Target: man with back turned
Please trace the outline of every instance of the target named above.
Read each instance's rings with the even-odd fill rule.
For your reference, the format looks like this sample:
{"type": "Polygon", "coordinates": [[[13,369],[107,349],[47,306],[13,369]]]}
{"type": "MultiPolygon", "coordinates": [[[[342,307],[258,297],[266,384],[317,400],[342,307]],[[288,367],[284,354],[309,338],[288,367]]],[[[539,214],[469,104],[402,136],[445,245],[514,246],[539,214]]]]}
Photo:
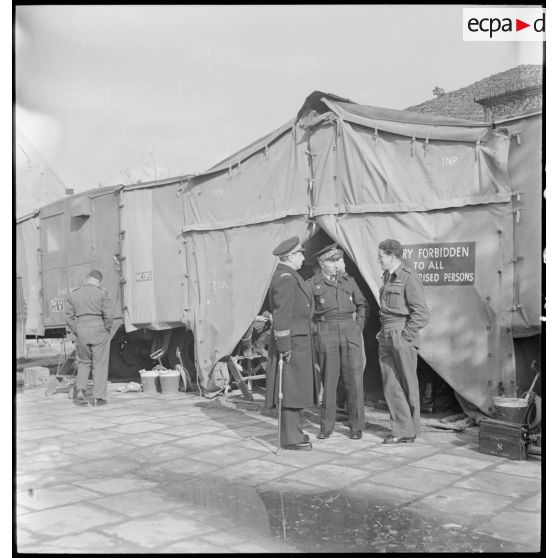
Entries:
{"type": "Polygon", "coordinates": [[[413,442],[420,431],[420,395],[417,372],[418,331],[427,325],[429,318],[429,312],[421,279],[414,270],[402,263],[403,248],[397,240],[387,239],[380,243],[378,249],[378,262],[383,272],[383,283],[380,289],[380,315],[381,329],[377,336],[379,343],[379,358],[385,398],[389,408],[390,414],[392,433],[384,439],[384,443],[392,444],[413,442]]]}
{"type": "Polygon", "coordinates": [[[292,237],[279,244],[272,253],[280,259],[272,279],[269,290],[269,300],[273,323],[269,349],[269,358],[266,376],[266,388],[265,407],[271,408],[281,404],[280,444],[286,450],[311,450],[312,445],[303,431],[302,409],[317,404],[318,399],[319,381],[314,363],[314,354],[312,342],[312,319],[314,311],[314,301],[309,288],[298,272],[304,260],[303,250],[298,237],[292,237]],[[277,368],[279,358],[283,358],[284,363],[283,378],[283,385],[279,387],[279,376],[277,368]],[[280,390],[283,394],[282,405],[279,399],[280,390]]]}
{"type": "Polygon", "coordinates": [[[93,376],[93,397],[90,403],[94,406],[100,406],[106,404],[110,335],[113,319],[113,314],[110,296],[107,290],[100,286],[102,275],[99,270],[93,270],[88,273],[85,283],[80,287],[72,291],[66,301],[65,315],[67,324],[72,333],[76,336],[76,347],[78,367],[76,385],[77,392],[76,401],[77,405],[87,405],[85,394],[90,371],[93,376]]]}

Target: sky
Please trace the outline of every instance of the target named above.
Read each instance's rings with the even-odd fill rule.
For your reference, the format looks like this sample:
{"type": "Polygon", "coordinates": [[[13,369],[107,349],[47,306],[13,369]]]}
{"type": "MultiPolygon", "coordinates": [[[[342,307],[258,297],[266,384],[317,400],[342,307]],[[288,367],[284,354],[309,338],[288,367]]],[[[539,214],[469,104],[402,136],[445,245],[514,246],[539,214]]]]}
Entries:
{"type": "Polygon", "coordinates": [[[399,109],[433,98],[432,90],[436,85],[449,92],[520,64],[542,64],[542,50],[539,43],[517,42],[463,42],[462,37],[462,6],[419,5],[205,6],[17,6],[15,24],[15,76],[16,124],[69,189],[78,192],[92,188],[201,172],[292,119],[312,90],[328,91],[366,105],[399,109]]]}

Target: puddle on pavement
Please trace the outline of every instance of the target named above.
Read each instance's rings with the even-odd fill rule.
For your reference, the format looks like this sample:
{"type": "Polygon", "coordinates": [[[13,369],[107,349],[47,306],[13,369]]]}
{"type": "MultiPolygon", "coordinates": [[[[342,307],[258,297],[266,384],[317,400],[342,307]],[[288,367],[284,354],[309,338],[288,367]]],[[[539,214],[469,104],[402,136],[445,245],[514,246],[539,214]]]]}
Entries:
{"type": "Polygon", "coordinates": [[[269,537],[305,552],[504,552],[517,551],[517,545],[477,533],[457,523],[449,523],[449,519],[443,522],[401,509],[386,501],[376,501],[370,496],[349,495],[342,491],[327,491],[308,493],[297,492],[295,488],[280,490],[267,486],[255,487],[242,483],[207,477],[181,481],[176,477],[164,486],[173,497],[214,512],[221,518],[222,526],[234,530],[234,526],[253,529],[256,535],[269,537]]]}

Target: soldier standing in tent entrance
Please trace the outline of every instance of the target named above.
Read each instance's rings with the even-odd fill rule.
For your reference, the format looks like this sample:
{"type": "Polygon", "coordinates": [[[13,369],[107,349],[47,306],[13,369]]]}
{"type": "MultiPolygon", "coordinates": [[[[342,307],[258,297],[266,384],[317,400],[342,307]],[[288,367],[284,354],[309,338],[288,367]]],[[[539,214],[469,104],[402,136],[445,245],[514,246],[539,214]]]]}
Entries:
{"type": "Polygon", "coordinates": [[[77,392],[76,403],[80,405],[87,405],[85,394],[90,371],[93,375],[93,397],[90,403],[94,406],[100,406],[106,404],[110,334],[113,321],[113,315],[109,292],[100,286],[102,275],[100,271],[93,270],[88,273],[85,283],[80,287],[72,291],[66,301],[66,308],[65,312],[66,322],[71,331],[76,337],[77,361],[78,365],[76,385],[77,392]]]}
{"type": "Polygon", "coordinates": [[[321,373],[323,388],[320,428],[318,439],[328,438],[334,429],[337,403],[337,389],[341,376],[345,392],[351,439],[357,440],[362,438],[362,431],[365,425],[363,383],[364,362],[362,333],[368,314],[368,303],[353,278],[344,272],[343,252],[334,244],[318,252],[316,256],[322,271],[308,280],[315,302],[318,328],[317,343],[317,358],[321,373]]]}
{"type": "Polygon", "coordinates": [[[402,263],[403,248],[397,240],[387,239],[380,243],[378,249],[378,262],[383,272],[383,284],[380,290],[380,315],[381,329],[377,336],[379,343],[379,358],[385,397],[390,411],[392,433],[384,439],[384,443],[389,444],[412,442],[420,431],[420,394],[417,373],[417,359],[418,333],[429,321],[429,312],[421,279],[412,269],[402,263]]]}
{"type": "Polygon", "coordinates": [[[269,290],[269,299],[273,322],[273,327],[269,349],[269,360],[267,370],[265,407],[270,408],[279,405],[279,393],[282,387],[278,385],[277,365],[280,357],[284,358],[283,385],[283,401],[281,409],[280,442],[283,449],[296,450],[309,450],[313,447],[307,435],[303,433],[302,409],[317,404],[318,400],[319,380],[315,369],[312,336],[314,302],[309,287],[297,272],[301,267],[304,260],[303,250],[298,237],[292,237],[279,244],[272,253],[279,258],[279,263],[273,276],[269,290]]]}

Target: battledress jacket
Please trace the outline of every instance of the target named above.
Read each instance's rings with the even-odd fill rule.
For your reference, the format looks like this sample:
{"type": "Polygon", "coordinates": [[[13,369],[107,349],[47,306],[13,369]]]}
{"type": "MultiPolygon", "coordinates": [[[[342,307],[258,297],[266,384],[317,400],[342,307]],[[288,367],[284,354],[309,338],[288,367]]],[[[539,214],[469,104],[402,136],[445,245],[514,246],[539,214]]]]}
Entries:
{"type": "Polygon", "coordinates": [[[270,408],[278,404],[278,365],[279,353],[291,350],[290,362],[284,362],[283,377],[283,407],[302,408],[312,406],[318,403],[319,380],[314,361],[313,338],[313,329],[314,299],[308,286],[300,275],[289,266],[279,263],[271,281],[269,292],[269,301],[273,320],[272,333],[269,348],[269,357],[266,375],[266,390],[265,407],[270,408]]]}

